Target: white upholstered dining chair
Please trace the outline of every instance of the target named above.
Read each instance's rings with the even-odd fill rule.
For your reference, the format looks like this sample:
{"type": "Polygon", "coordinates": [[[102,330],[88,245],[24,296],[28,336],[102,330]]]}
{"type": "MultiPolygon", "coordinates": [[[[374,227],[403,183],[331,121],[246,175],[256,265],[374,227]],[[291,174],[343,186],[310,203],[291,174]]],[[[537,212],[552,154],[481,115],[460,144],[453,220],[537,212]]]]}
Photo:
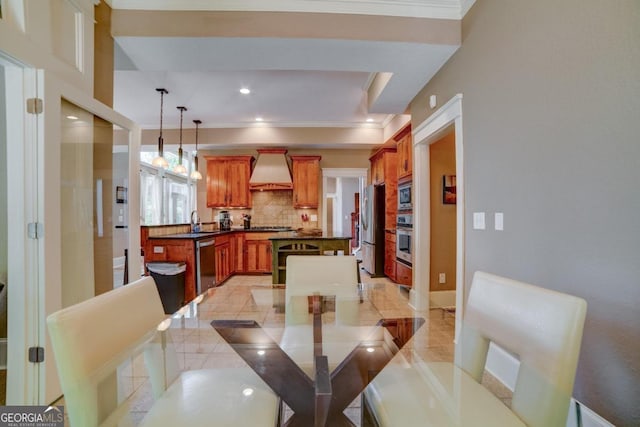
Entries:
{"type": "Polygon", "coordinates": [[[287,258],[285,299],[287,307],[285,313],[285,328],[279,345],[304,371],[313,373],[314,357],[313,326],[309,309],[308,296],[314,295],[335,297],[335,317],[331,323],[324,321],[322,330],[323,342],[323,353],[327,356],[330,369],[335,368],[354,348],[356,343],[367,339],[371,340],[380,335],[381,327],[360,326],[358,305],[362,302],[358,286],[357,262],[355,256],[336,256],[292,255],[287,258]]]}
{"type": "Polygon", "coordinates": [[[130,425],[128,401],[120,396],[122,388],[118,382],[118,370],[122,363],[142,353],[149,366],[148,373],[157,399],[139,425],[157,427],[183,425],[196,426],[219,426],[242,425],[274,427],[278,416],[278,398],[264,382],[249,368],[218,369],[203,369],[183,372],[165,367],[177,368],[175,353],[171,354],[174,347],[161,345],[158,337],[168,325],[155,283],[150,276],[51,314],[47,321],[69,420],[72,427],[89,427],[107,425],[130,425]],[[252,394],[245,392],[250,387],[252,394]]]}
{"type": "Polygon", "coordinates": [[[464,309],[460,357],[454,364],[425,362],[420,360],[410,363],[398,363],[389,365],[374,379],[365,392],[364,404],[378,425],[384,426],[507,425],[523,425],[539,427],[565,427],[575,377],[586,311],[586,302],[580,298],[483,272],[475,272],[467,303],[464,309]],[[516,356],[520,364],[510,409],[516,417],[510,416],[504,405],[480,384],[485,367],[490,341],[516,356]]]}

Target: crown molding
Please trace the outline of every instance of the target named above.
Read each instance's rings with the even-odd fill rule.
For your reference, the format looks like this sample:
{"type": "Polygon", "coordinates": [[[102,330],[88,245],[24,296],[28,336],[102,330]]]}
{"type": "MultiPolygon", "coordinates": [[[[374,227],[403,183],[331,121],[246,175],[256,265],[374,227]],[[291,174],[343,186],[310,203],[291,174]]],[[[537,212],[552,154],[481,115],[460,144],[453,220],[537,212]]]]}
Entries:
{"type": "Polygon", "coordinates": [[[326,13],[376,15],[444,19],[462,19],[476,0],[271,0],[267,2],[263,0],[105,0],[113,9],[134,10],[158,10],[175,11],[179,10],[202,11],[250,11],[326,13]]]}

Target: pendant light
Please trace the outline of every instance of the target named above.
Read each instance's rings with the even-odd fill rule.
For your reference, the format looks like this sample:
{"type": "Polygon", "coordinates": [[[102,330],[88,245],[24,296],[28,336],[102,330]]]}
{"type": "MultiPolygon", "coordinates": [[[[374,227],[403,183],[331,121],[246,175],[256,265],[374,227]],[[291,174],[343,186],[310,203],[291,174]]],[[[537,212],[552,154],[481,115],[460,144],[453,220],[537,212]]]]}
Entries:
{"type": "Polygon", "coordinates": [[[178,158],[179,156],[178,164],[174,167],[173,172],[180,174],[186,175],[187,169],[182,163],[183,158],[182,141],[183,114],[187,109],[186,107],[182,106],[178,106],[177,109],[180,110],[180,122],[179,139],[179,143],[178,158]]]}
{"type": "Polygon", "coordinates": [[[163,143],[162,130],[163,108],[163,98],[164,94],[168,94],[167,90],[163,88],[158,88],[155,90],[160,93],[161,97],[160,114],[160,131],[158,141],[158,157],[154,158],[151,165],[164,169],[168,168],[168,163],[163,156],[163,143]]]}
{"type": "Polygon", "coordinates": [[[203,179],[201,174],[198,170],[198,158],[197,154],[198,146],[198,128],[201,123],[201,120],[193,120],[196,126],[195,142],[194,161],[194,170],[190,173],[190,178],[194,180],[199,180],[203,179]]]}

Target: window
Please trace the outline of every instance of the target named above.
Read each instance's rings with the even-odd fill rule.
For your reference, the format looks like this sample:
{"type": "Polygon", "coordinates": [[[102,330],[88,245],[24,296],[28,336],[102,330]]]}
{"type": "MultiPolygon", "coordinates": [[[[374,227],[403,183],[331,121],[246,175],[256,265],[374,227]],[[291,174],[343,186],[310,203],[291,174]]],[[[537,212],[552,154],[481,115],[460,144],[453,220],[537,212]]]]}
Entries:
{"type": "MultiPolygon", "coordinates": [[[[195,210],[197,205],[196,196],[196,181],[192,181],[188,176],[173,173],[170,169],[177,164],[178,158],[174,153],[165,153],[165,157],[170,165],[168,171],[151,165],[151,161],[157,156],[156,152],[141,152],[140,157],[141,164],[140,175],[140,190],[141,224],[147,225],[190,223],[190,212],[195,210]]],[[[186,153],[186,160],[188,171],[192,170],[193,166],[190,154],[186,153]]]]}

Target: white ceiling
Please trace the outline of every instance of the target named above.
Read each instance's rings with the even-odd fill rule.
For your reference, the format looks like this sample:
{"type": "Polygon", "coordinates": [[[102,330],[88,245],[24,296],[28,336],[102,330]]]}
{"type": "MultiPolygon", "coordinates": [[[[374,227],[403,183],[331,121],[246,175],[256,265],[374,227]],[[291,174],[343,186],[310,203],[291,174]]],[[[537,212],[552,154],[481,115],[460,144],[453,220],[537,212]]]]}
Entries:
{"type": "MultiPolygon", "coordinates": [[[[458,48],[454,45],[386,41],[228,37],[148,37],[116,36],[114,96],[114,109],[146,128],[157,128],[159,124],[160,97],[155,88],[166,88],[169,92],[164,101],[164,128],[177,128],[179,124],[178,106],[185,106],[185,128],[193,127],[192,119],[200,119],[204,128],[235,128],[255,125],[255,117],[262,117],[267,126],[290,127],[383,127],[394,115],[404,113],[411,100],[458,48]],[[367,100],[367,89],[378,72],[391,77],[375,100],[367,100]],[[251,89],[250,95],[239,94],[241,86],[251,89]]],[[[112,0],[113,7],[121,7],[124,2],[112,0]]],[[[186,1],[185,8],[194,1],[186,1]]],[[[452,0],[442,0],[451,5],[452,0]]]]}

